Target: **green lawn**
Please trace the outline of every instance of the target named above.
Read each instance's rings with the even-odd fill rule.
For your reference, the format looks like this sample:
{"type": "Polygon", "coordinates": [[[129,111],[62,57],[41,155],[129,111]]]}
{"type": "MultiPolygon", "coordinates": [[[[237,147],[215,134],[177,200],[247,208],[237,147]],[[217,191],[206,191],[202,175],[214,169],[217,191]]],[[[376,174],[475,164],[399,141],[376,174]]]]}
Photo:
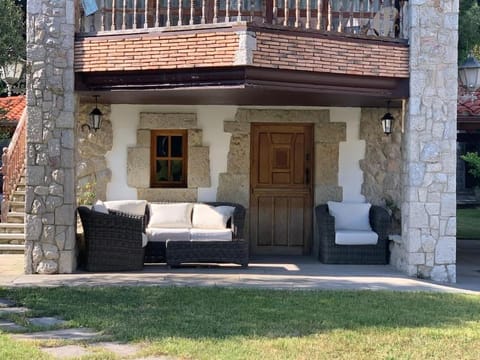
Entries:
{"type": "MultiPolygon", "coordinates": [[[[480,346],[480,296],[446,294],[352,291],[289,291],[206,288],[193,288],[125,287],[121,288],[58,288],[0,289],[0,297],[7,297],[33,309],[36,315],[57,315],[71,321],[72,325],[90,327],[103,331],[117,340],[141,344],[144,357],[165,354],[191,359],[423,359],[478,359],[480,346]]],[[[17,345],[0,334],[0,359],[36,359],[29,346],[15,357],[1,356],[17,345]]]]}
{"type": "Polygon", "coordinates": [[[469,208],[465,209],[457,209],[457,237],[463,239],[480,239],[480,208],[469,208]]]}

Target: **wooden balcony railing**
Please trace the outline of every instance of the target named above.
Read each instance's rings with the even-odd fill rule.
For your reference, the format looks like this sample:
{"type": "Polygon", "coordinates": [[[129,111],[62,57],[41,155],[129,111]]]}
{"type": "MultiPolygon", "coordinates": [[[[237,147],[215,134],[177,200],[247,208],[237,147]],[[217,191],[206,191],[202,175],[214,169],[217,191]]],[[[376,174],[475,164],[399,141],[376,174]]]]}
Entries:
{"type": "Polygon", "coordinates": [[[2,222],[6,222],[9,209],[9,204],[16,187],[24,173],[25,166],[26,144],[26,114],[24,113],[17,125],[16,129],[8,147],[3,150],[2,159],[3,189],[3,197],[1,207],[2,208],[1,217],[2,222]]]}
{"type": "Polygon", "coordinates": [[[161,28],[171,28],[205,24],[233,23],[243,21],[278,25],[286,27],[355,34],[407,39],[407,13],[408,1],[380,0],[97,0],[99,10],[91,16],[81,16],[77,32],[93,36],[99,33],[108,32],[134,31],[161,28]]]}

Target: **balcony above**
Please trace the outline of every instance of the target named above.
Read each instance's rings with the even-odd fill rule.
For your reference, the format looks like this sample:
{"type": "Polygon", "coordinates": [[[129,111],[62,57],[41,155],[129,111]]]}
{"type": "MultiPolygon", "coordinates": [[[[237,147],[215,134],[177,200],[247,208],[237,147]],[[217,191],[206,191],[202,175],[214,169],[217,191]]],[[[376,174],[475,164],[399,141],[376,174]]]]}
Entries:
{"type": "MultiPolygon", "coordinates": [[[[183,3],[182,8],[175,8],[172,0],[166,1],[166,11],[161,0],[151,8],[151,0],[124,0],[125,7],[119,10],[106,7],[88,19],[93,25],[87,26],[84,20],[82,28],[100,30],[76,34],[75,55],[76,91],[86,96],[101,92],[103,100],[115,103],[199,103],[253,105],[278,105],[287,102],[293,105],[383,106],[386,99],[408,98],[409,58],[407,41],[398,37],[402,30],[397,27],[391,37],[355,31],[346,25],[356,24],[353,17],[340,21],[336,31],[318,29],[313,16],[312,0],[304,3],[298,0],[293,13],[298,14],[298,26],[295,16],[280,23],[277,18],[293,11],[273,7],[269,14],[265,11],[257,13],[254,6],[250,18],[241,12],[240,20],[229,11],[237,3],[232,0],[208,2],[202,1],[202,6],[213,5],[210,12],[203,10],[196,12],[197,0],[190,3],[193,7],[187,12],[183,3]],[[126,11],[131,1],[136,11],[131,14],[126,11]],[[140,7],[146,5],[147,13],[137,12],[140,7]],[[190,17],[191,13],[200,14],[200,18],[190,17]],[[178,17],[172,15],[173,8],[178,17]]],[[[337,14],[342,19],[342,13],[331,11],[326,18],[320,17],[320,28],[325,20],[327,29],[336,21],[332,14],[337,14]]],[[[368,8],[386,9],[385,4],[371,2],[368,8]]]]}
{"type": "Polygon", "coordinates": [[[288,28],[333,32],[368,36],[406,39],[408,27],[407,21],[408,1],[380,0],[100,0],[100,8],[88,17],[81,10],[81,16],[77,25],[78,32],[86,36],[91,36],[108,33],[128,33],[150,29],[161,30],[176,28],[181,29],[187,26],[241,22],[278,25],[288,28]]]}

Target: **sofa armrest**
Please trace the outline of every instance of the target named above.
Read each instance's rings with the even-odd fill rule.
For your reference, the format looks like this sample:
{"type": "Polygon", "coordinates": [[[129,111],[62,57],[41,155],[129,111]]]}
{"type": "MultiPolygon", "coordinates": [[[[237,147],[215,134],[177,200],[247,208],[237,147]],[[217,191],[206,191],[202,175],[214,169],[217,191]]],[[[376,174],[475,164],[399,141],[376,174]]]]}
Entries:
{"type": "Polygon", "coordinates": [[[390,216],[388,212],[385,208],[378,206],[372,205],[370,209],[369,216],[370,224],[373,230],[378,234],[379,238],[383,240],[388,238],[388,233],[390,226],[391,220],[390,216]]]}
{"type": "Polygon", "coordinates": [[[328,209],[328,205],[322,204],[323,205],[318,205],[315,209],[316,220],[318,228],[320,241],[322,243],[330,242],[328,243],[334,244],[335,240],[335,218],[330,214],[328,209]]]}

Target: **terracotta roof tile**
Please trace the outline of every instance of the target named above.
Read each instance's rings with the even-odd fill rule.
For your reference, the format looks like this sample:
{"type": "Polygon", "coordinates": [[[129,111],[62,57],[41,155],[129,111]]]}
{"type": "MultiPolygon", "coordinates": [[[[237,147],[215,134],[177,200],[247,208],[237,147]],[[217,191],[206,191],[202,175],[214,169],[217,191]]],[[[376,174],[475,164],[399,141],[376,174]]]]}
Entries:
{"type": "Polygon", "coordinates": [[[457,103],[457,115],[477,116],[480,115],[480,91],[475,92],[473,95],[468,94],[459,87],[459,91],[457,103]]]}
{"type": "Polygon", "coordinates": [[[19,121],[23,113],[26,106],[26,100],[24,95],[15,96],[7,97],[0,98],[0,109],[6,110],[6,114],[0,114],[0,116],[8,121],[17,122],[19,121]]]}

